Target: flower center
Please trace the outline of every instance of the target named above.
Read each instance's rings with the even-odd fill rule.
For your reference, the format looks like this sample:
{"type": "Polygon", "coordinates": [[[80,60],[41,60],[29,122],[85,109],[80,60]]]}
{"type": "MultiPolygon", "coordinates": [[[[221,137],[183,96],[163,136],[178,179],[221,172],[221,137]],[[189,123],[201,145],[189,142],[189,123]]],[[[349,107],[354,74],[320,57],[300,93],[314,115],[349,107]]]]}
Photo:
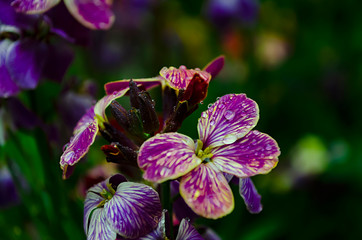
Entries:
{"type": "Polygon", "coordinates": [[[211,157],[214,155],[211,153],[211,149],[212,148],[208,147],[204,149],[203,148],[203,143],[202,141],[198,139],[196,145],[195,154],[204,162],[202,163],[207,163],[211,161],[211,157]]]}
{"type": "Polygon", "coordinates": [[[114,196],[115,192],[115,191],[111,185],[110,183],[107,183],[108,192],[107,189],[103,189],[101,193],[99,194],[105,199],[103,200],[99,203],[97,207],[103,207],[105,203],[109,201],[114,196]]]}

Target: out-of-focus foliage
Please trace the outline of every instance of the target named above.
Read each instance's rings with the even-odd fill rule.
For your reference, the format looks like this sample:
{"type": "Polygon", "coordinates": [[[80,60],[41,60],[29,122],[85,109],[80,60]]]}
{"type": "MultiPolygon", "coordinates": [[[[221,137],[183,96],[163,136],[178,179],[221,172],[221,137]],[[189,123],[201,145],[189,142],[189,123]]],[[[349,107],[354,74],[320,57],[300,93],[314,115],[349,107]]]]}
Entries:
{"type": "MultiPolygon", "coordinates": [[[[93,32],[89,45],[85,47],[74,47],[76,52],[74,60],[61,84],[41,81],[37,89],[20,93],[18,97],[26,107],[37,115],[41,122],[34,127],[26,128],[14,124],[7,100],[0,100],[0,169],[8,169],[16,186],[19,201],[15,201],[0,210],[0,239],[85,239],[82,225],[84,187],[96,182],[88,173],[95,166],[104,162],[105,157],[99,148],[104,140],[98,139],[84,162],[78,166],[70,179],[63,181],[59,163],[62,147],[68,140],[75,122],[67,117],[72,111],[71,106],[66,110],[64,104],[70,101],[63,98],[71,91],[84,100],[73,97],[83,112],[96,95],[97,100],[104,95],[103,84],[112,80],[156,76],[162,67],[185,65],[190,68],[201,67],[214,57],[224,53],[226,64],[220,75],[211,82],[207,98],[197,111],[184,122],[180,132],[197,138],[196,122],[202,111],[219,96],[230,93],[245,93],[259,104],[261,116],[256,129],[268,133],[276,139],[282,152],[278,166],[269,175],[252,178],[262,197],[263,210],[260,214],[252,215],[247,212],[242,199],[236,198],[234,213],[218,220],[199,220],[196,224],[209,226],[224,239],[360,239],[362,234],[359,229],[362,218],[361,198],[362,194],[362,130],[361,117],[362,67],[360,63],[362,48],[361,14],[355,1],[332,1],[322,0],[290,1],[280,0],[242,1],[244,5],[251,1],[256,8],[254,19],[231,16],[220,24],[211,16],[210,1],[157,1],[149,0],[135,1],[114,1],[115,23],[109,31],[93,32]]],[[[156,109],[160,109],[160,91],[155,89],[150,92],[156,98],[156,109]]],[[[114,169],[101,170],[105,178],[114,169]]],[[[239,191],[235,185],[233,192],[239,191]]],[[[0,175],[6,171],[0,170],[0,175]]]]}

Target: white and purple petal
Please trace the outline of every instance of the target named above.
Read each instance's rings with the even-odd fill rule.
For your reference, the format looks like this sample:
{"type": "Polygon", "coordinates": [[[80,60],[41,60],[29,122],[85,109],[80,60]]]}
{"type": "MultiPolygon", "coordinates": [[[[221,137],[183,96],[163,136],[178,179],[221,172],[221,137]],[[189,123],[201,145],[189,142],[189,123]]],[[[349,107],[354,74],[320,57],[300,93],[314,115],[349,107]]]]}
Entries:
{"type": "Polygon", "coordinates": [[[193,169],[200,164],[202,160],[195,155],[195,145],[192,139],[180,133],[167,133],[163,134],[159,134],[151,138],[144,142],[139,151],[138,160],[138,164],[141,169],[145,171],[143,177],[147,180],[160,183],[170,179],[175,179],[185,174],[193,169]]]}
{"type": "MultiPolygon", "coordinates": [[[[104,86],[105,91],[107,95],[109,95],[116,91],[120,91],[129,88],[129,84],[130,80],[129,79],[127,80],[120,80],[106,83],[104,86]]],[[[142,87],[146,90],[150,89],[159,85],[160,85],[163,80],[161,77],[155,77],[155,78],[135,79],[132,80],[138,84],[136,85],[142,85],[142,87]]]]}
{"type": "Polygon", "coordinates": [[[83,222],[85,233],[89,232],[88,231],[89,223],[90,223],[89,218],[93,210],[95,210],[97,207],[104,199],[100,194],[104,189],[107,190],[107,184],[108,180],[99,183],[90,188],[87,192],[84,205],[84,215],[83,222]]]}
{"type": "Polygon", "coordinates": [[[184,66],[180,66],[179,68],[171,67],[169,68],[165,67],[160,70],[160,74],[172,88],[179,90],[181,89],[186,90],[192,80],[196,74],[198,74],[202,80],[208,84],[211,80],[211,76],[208,72],[200,70],[188,69],[184,66]]]}
{"type": "Polygon", "coordinates": [[[110,225],[117,233],[123,237],[130,238],[134,238],[145,235],[153,230],[157,225],[162,213],[162,209],[158,193],[155,190],[148,186],[143,184],[130,182],[123,182],[118,185],[115,195],[104,205],[104,210],[110,225]]]}
{"type": "Polygon", "coordinates": [[[156,229],[155,229],[150,233],[144,236],[137,239],[138,240],[165,240],[166,238],[166,216],[167,210],[163,210],[162,215],[158,223],[158,225],[156,229]]]}
{"type": "Polygon", "coordinates": [[[86,234],[87,234],[87,240],[115,240],[117,235],[117,234],[112,228],[108,220],[105,212],[103,208],[96,208],[92,213],[88,230],[86,234]]]}
{"type": "Polygon", "coordinates": [[[239,192],[242,197],[243,198],[247,208],[250,213],[258,213],[262,211],[261,198],[261,197],[258,193],[251,179],[249,178],[240,178],[239,183],[239,192]]]}
{"type": "Polygon", "coordinates": [[[11,3],[11,4],[15,9],[18,12],[20,12],[28,14],[39,14],[45,12],[60,2],[60,0],[16,0],[11,3]]]}
{"type": "Polygon", "coordinates": [[[188,220],[184,219],[183,218],[180,224],[176,240],[203,240],[202,236],[201,236],[188,220]]]}
{"type": "Polygon", "coordinates": [[[90,122],[77,132],[71,139],[61,157],[60,164],[61,168],[63,171],[63,178],[66,178],[67,174],[66,174],[68,166],[72,166],[78,162],[79,162],[82,157],[88,152],[89,148],[95,140],[96,136],[98,132],[98,122],[95,118],[92,122],[90,122]]]}
{"type": "Polygon", "coordinates": [[[204,144],[204,147],[215,147],[232,143],[246,135],[257,123],[259,116],[259,111],[257,103],[251,99],[247,98],[245,94],[229,94],[223,96],[205,111],[204,111],[199,119],[198,126],[198,131],[200,139],[204,144]]]}
{"type": "Polygon", "coordinates": [[[180,182],[180,193],[181,195],[194,212],[203,217],[215,219],[222,217],[230,213],[234,207],[234,200],[232,192],[222,172],[221,172],[214,166],[212,162],[205,164],[201,164],[196,168],[184,176],[182,178],[180,182]]]}
{"type": "Polygon", "coordinates": [[[86,27],[92,29],[109,29],[112,25],[114,21],[115,17],[111,9],[111,1],[105,0],[64,0],[65,4],[70,12],[73,16],[75,18],[82,24],[86,27]]]}
{"type": "Polygon", "coordinates": [[[213,163],[223,172],[228,173],[243,178],[253,176],[259,174],[265,174],[272,170],[277,165],[280,152],[279,148],[275,140],[266,134],[253,130],[242,138],[231,144],[222,146],[212,149],[213,158],[212,159],[213,163]]]}

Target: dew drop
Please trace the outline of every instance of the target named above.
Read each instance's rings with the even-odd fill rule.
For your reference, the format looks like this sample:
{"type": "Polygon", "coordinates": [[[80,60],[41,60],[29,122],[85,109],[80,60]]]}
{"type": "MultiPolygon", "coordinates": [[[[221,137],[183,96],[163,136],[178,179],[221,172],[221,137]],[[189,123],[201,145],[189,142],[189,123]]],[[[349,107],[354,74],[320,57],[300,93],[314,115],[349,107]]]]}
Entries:
{"type": "Polygon", "coordinates": [[[234,118],[235,114],[236,113],[230,110],[228,110],[224,112],[224,117],[228,120],[232,120],[234,118]]]}
{"type": "Polygon", "coordinates": [[[233,134],[228,134],[224,136],[222,141],[223,141],[224,144],[230,144],[234,143],[237,139],[237,136],[233,134]]]}
{"type": "Polygon", "coordinates": [[[211,126],[214,126],[215,125],[215,121],[213,120],[211,120],[210,123],[211,126]]]}
{"type": "Polygon", "coordinates": [[[220,98],[221,97],[217,97],[216,100],[219,100],[220,98]]]}
{"type": "Polygon", "coordinates": [[[222,103],[221,102],[218,106],[218,108],[222,109],[223,107],[224,109],[224,104],[222,103]]]}
{"type": "Polygon", "coordinates": [[[170,152],[169,152],[165,155],[168,157],[169,157],[173,154],[170,152]]]}
{"type": "Polygon", "coordinates": [[[269,151],[270,150],[272,150],[272,146],[268,144],[267,144],[265,148],[265,149],[269,151]]]}
{"type": "Polygon", "coordinates": [[[212,106],[211,102],[209,105],[208,103],[208,108],[211,108],[212,106]]]}
{"type": "Polygon", "coordinates": [[[207,116],[206,112],[203,112],[201,115],[202,118],[206,118],[207,116]]]}
{"type": "Polygon", "coordinates": [[[200,103],[201,105],[205,103],[203,102],[202,100],[200,103]]]}

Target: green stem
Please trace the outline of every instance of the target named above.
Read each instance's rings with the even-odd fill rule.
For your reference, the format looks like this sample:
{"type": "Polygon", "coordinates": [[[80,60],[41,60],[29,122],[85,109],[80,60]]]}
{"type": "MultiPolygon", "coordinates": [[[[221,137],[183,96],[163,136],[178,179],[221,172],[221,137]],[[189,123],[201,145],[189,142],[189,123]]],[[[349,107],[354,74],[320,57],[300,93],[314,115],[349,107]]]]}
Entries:
{"type": "MultiPolygon", "coordinates": [[[[171,194],[170,181],[168,181],[161,184],[161,195],[162,207],[168,211],[169,220],[168,222],[170,223],[169,226],[170,226],[169,231],[169,235],[170,239],[174,239],[173,236],[174,236],[173,231],[173,223],[172,218],[173,212],[171,198],[171,194]]],[[[167,219],[166,221],[167,223],[167,219]]]]}

